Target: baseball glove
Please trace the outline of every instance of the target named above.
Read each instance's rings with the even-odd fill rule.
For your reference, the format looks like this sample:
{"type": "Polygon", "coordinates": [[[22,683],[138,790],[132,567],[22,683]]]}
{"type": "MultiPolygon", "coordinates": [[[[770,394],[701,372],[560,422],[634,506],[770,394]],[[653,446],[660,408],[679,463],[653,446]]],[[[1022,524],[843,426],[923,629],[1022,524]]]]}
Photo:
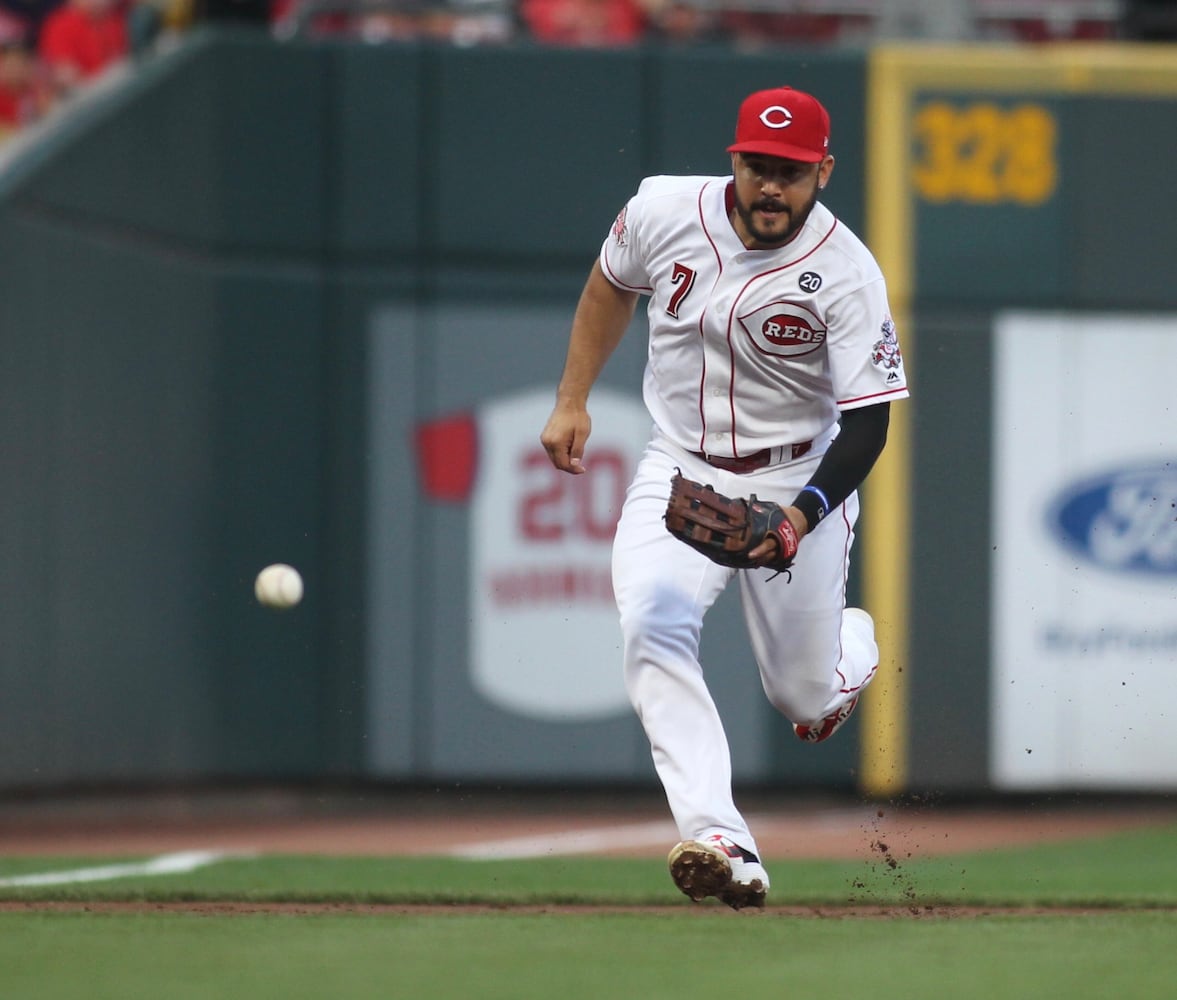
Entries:
{"type": "Polygon", "coordinates": [[[718,493],[712,486],[685,479],[679,470],[671,481],[671,492],[664,520],[670,533],[717,563],[739,569],[763,567],[782,572],[788,571],[796,554],[799,540],[795,530],[779,504],[758,499],[754,493],[748,499],[728,497],[718,493]],[[772,539],[776,545],[776,553],[765,559],[751,560],[748,554],[766,539],[772,539]]]}

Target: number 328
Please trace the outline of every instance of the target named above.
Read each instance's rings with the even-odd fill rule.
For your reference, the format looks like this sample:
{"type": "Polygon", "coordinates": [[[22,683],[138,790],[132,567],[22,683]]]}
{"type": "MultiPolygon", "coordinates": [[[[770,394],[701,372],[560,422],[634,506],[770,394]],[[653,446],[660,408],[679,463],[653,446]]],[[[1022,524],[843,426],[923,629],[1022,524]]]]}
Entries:
{"type": "Polygon", "coordinates": [[[917,151],[913,172],[913,184],[921,197],[932,202],[960,201],[977,204],[994,204],[1006,201],[1035,206],[1052,196],[1057,182],[1056,142],[1057,126],[1054,116],[1042,105],[1026,104],[1006,109],[992,103],[977,103],[962,107],[943,102],[930,102],[919,109],[913,122],[917,151]]]}

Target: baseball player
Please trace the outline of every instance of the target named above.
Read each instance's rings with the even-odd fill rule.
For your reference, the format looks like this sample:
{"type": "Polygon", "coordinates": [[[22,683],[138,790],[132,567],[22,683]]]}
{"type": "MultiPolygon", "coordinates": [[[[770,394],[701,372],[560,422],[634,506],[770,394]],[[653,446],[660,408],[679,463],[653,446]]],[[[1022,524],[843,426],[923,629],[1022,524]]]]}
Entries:
{"type": "MultiPolygon", "coordinates": [[[[623,636],[625,685],[651,744],[653,760],[682,839],[669,853],[670,874],[680,889],[696,901],[712,895],[733,907],[762,906],[770,884],[753,835],[733,800],[729,746],[698,657],[703,616],[734,577],[738,577],[744,617],[765,692],[804,742],[825,741],[847,720],[878,667],[873,621],[864,610],[845,607],[846,580],[859,505],[857,490],[885,445],[891,401],[909,396],[882,273],[868,248],[818,200],[833,171],[828,113],[815,96],[784,86],[750,94],[739,107],[729,176],[646,177],[614,222],[577,304],[556,403],[540,438],[555,467],[572,474],[586,473],[590,389],[629,324],[639,297],[648,297],[649,348],[642,392],[654,429],[626,496],[614,542],[612,571],[623,636]],[[788,575],[759,567],[779,555],[780,537],[767,538],[751,550],[752,569],[722,566],[672,536],[664,523],[670,482],[677,472],[728,495],[755,496],[780,503],[797,542],[788,575]]],[[[731,683],[731,665],[719,665],[712,682],[731,683]]]]}

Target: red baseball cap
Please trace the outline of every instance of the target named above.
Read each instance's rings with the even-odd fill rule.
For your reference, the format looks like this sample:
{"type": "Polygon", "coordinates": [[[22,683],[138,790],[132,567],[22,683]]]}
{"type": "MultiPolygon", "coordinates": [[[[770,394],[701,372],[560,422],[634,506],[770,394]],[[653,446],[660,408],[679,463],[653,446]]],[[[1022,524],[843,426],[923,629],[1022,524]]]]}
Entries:
{"type": "Polygon", "coordinates": [[[806,162],[820,162],[829,152],[830,117],[822,104],[810,94],[788,87],[780,87],[751,93],[741,104],[736,125],[735,143],[726,148],[728,152],[755,153],[806,162]]]}

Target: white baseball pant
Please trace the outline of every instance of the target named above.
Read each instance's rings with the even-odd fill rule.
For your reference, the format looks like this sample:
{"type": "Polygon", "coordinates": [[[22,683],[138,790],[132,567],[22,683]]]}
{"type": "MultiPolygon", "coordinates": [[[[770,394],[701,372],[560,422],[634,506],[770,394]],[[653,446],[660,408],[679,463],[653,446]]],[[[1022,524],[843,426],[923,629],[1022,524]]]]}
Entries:
{"type": "MultiPolygon", "coordinates": [[[[654,764],[682,839],[699,839],[717,833],[758,854],[754,839],[733,801],[730,747],[698,657],[703,617],[737,572],[718,565],[669,534],[663,521],[673,474],[679,468],[686,478],[709,483],[728,496],[756,496],[788,505],[810,478],[836,430],[798,459],[743,475],[724,472],[670,442],[656,429],[628,490],[613,546],[612,571],[624,642],[625,682],[629,697],[650,741],[654,764]]],[[[841,628],[850,553],[859,506],[856,492],[802,539],[790,580],[769,570],[738,571],[743,614],[765,692],[773,705],[793,723],[814,723],[844,704],[863,686],[878,663],[878,647],[858,630],[841,628]]]]}

